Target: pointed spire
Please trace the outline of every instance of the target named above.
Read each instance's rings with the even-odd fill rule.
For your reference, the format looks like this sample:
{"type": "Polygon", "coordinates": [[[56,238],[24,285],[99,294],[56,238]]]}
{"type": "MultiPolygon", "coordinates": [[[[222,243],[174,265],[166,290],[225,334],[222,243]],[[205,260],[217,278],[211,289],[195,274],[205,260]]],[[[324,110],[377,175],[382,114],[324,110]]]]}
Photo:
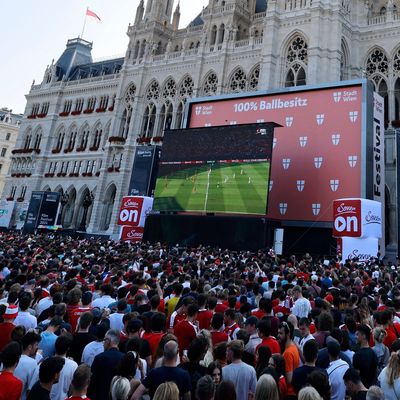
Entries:
{"type": "Polygon", "coordinates": [[[180,15],[181,17],[180,8],[180,0],[179,0],[175,10],[173,16],[172,26],[173,30],[177,30],[179,29],[180,15]]]}
{"type": "Polygon", "coordinates": [[[135,25],[142,21],[144,14],[144,0],[140,0],[140,2],[137,8],[135,19],[135,25]]]}

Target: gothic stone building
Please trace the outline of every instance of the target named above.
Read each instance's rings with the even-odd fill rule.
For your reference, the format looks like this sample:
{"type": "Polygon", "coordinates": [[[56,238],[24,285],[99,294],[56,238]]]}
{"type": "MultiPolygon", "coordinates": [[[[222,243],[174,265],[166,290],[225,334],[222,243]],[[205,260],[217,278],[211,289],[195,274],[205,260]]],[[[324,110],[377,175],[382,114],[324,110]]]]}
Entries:
{"type": "Polygon", "coordinates": [[[386,117],[388,129],[386,135],[387,189],[387,241],[393,248],[397,245],[395,159],[395,128],[400,120],[400,7],[400,0],[267,0],[212,0],[186,28],[179,28],[180,11],[178,6],[173,10],[173,0],[140,0],[133,25],[128,26],[129,44],[124,58],[93,62],[91,55],[92,44],[79,38],[68,41],[66,49],[57,62],[47,67],[42,82],[31,87],[10,171],[2,198],[29,198],[33,190],[61,191],[69,196],[61,218],[66,228],[79,228],[83,214],[83,204],[89,193],[95,196],[87,216],[87,231],[95,233],[114,234],[119,230],[115,224],[121,197],[127,192],[136,143],[161,143],[164,128],[182,127],[185,105],[189,98],[268,89],[368,77],[386,101],[386,117]]]}

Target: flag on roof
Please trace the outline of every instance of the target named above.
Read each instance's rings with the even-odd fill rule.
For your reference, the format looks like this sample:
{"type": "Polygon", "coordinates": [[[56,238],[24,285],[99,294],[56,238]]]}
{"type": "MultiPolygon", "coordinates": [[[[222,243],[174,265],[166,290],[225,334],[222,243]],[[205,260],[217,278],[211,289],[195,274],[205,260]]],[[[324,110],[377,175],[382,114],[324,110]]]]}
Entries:
{"type": "Polygon", "coordinates": [[[95,13],[88,8],[86,11],[86,16],[89,16],[94,18],[100,22],[101,22],[101,18],[95,13]]]}

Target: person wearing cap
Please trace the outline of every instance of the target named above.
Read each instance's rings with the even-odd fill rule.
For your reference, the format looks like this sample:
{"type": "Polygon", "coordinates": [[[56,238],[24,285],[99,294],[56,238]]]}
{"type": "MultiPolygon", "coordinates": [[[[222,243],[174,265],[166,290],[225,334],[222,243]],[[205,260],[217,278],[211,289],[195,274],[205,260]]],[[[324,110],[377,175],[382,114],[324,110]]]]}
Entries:
{"type": "Polygon", "coordinates": [[[340,344],[336,341],[330,341],[327,345],[327,350],[329,355],[330,363],[327,371],[331,388],[331,400],[344,400],[346,392],[346,388],[343,381],[343,377],[346,372],[349,368],[349,365],[344,361],[340,359],[340,344]]]}
{"type": "Polygon", "coordinates": [[[14,322],[18,314],[18,307],[15,305],[9,305],[6,309],[5,313],[3,314],[3,318],[4,322],[0,323],[0,351],[2,351],[7,344],[11,341],[11,334],[15,326],[14,322]]]}
{"type": "Polygon", "coordinates": [[[248,333],[249,337],[248,343],[245,346],[245,351],[246,351],[254,356],[256,351],[257,346],[262,342],[262,340],[258,333],[257,327],[258,321],[257,317],[253,316],[251,316],[246,319],[245,324],[246,332],[248,333]]]}
{"type": "Polygon", "coordinates": [[[250,395],[254,396],[256,388],[257,380],[255,369],[242,361],[242,357],[244,350],[244,343],[240,340],[234,340],[227,344],[227,352],[226,350],[227,359],[230,364],[222,368],[222,377],[224,381],[230,380],[234,383],[236,391],[236,400],[248,400],[250,395]]]}
{"type": "Polygon", "coordinates": [[[376,383],[377,375],[378,359],[375,352],[370,348],[369,344],[371,333],[371,329],[366,325],[360,325],[357,329],[356,333],[357,343],[359,346],[359,350],[356,351],[353,357],[353,366],[360,371],[360,375],[362,382],[366,388],[368,388],[376,383]]]}

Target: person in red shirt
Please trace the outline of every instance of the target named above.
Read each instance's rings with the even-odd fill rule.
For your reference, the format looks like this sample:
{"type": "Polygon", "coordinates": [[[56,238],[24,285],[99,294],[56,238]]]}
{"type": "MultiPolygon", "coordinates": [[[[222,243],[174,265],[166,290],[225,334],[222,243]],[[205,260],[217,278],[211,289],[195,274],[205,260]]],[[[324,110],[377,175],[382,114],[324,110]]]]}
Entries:
{"type": "Polygon", "coordinates": [[[86,292],[82,295],[81,300],[81,305],[79,305],[68,312],[69,320],[70,325],[71,323],[72,332],[75,332],[78,324],[78,321],[81,315],[86,312],[90,311],[94,308],[91,306],[92,296],[91,292],[86,292]]]}
{"type": "Polygon", "coordinates": [[[5,313],[3,314],[3,318],[4,322],[0,324],[0,351],[2,351],[7,344],[11,341],[11,333],[15,327],[14,322],[18,314],[18,307],[15,305],[9,305],[6,309],[5,313]]]}
{"type": "Polygon", "coordinates": [[[169,332],[172,333],[176,325],[180,322],[186,319],[189,305],[193,304],[195,300],[191,297],[187,297],[183,299],[182,304],[178,309],[173,312],[169,320],[168,325],[167,327],[169,332]]]}
{"type": "Polygon", "coordinates": [[[207,300],[207,296],[201,293],[198,297],[197,301],[199,308],[198,317],[197,315],[197,320],[199,324],[199,329],[208,329],[210,328],[211,320],[213,316],[213,312],[206,308],[205,307],[207,300]]]}
{"type": "Polygon", "coordinates": [[[226,299],[222,290],[218,295],[218,299],[217,304],[215,308],[215,312],[222,313],[229,307],[227,306],[229,305],[225,304],[226,299]]]}
{"type": "Polygon", "coordinates": [[[274,315],[280,319],[284,317],[284,316],[288,316],[290,314],[290,310],[285,304],[286,299],[286,295],[285,292],[282,291],[279,298],[279,303],[278,305],[273,307],[273,311],[274,315]]]}
{"type": "Polygon", "coordinates": [[[255,351],[255,352],[257,358],[258,350],[261,346],[266,346],[271,350],[271,354],[276,354],[276,353],[280,354],[281,350],[279,343],[275,338],[271,336],[271,321],[267,319],[264,319],[260,321],[259,322],[257,326],[259,336],[262,340],[260,344],[258,344],[255,351]]]}
{"type": "Polygon", "coordinates": [[[174,329],[174,333],[178,340],[180,354],[183,354],[184,351],[187,350],[190,344],[196,337],[199,331],[198,322],[196,321],[199,310],[197,304],[191,304],[188,308],[188,314],[186,319],[178,324],[174,329]]]}
{"type": "Polygon", "coordinates": [[[67,399],[74,400],[80,400],[84,399],[87,400],[91,400],[86,396],[88,387],[90,383],[91,372],[90,367],[85,364],[81,364],[74,372],[71,384],[71,396],[67,399]]]}
{"type": "Polygon", "coordinates": [[[266,315],[265,306],[266,300],[265,298],[261,298],[259,301],[259,306],[251,312],[251,316],[252,315],[256,317],[260,320],[266,315]]]}
{"type": "Polygon", "coordinates": [[[1,361],[3,365],[3,370],[0,375],[0,400],[19,400],[21,396],[23,388],[23,384],[22,381],[14,376],[14,371],[18,363],[21,356],[21,346],[16,342],[11,342],[4,348],[1,354],[1,361]]]}
{"type": "Polygon", "coordinates": [[[144,339],[148,341],[152,354],[152,358],[154,362],[159,343],[161,339],[165,333],[163,330],[165,326],[165,315],[160,313],[155,313],[151,318],[151,332],[145,332],[142,337],[144,339]]]}
{"type": "Polygon", "coordinates": [[[224,316],[222,313],[215,313],[211,321],[211,335],[212,343],[213,347],[222,342],[228,342],[229,338],[229,337],[226,333],[222,331],[224,316]]]}
{"type": "Polygon", "coordinates": [[[236,339],[236,335],[237,333],[240,329],[239,325],[236,323],[235,318],[235,311],[232,309],[226,309],[224,313],[224,322],[225,326],[224,331],[230,338],[231,340],[235,340],[236,339]]]}

